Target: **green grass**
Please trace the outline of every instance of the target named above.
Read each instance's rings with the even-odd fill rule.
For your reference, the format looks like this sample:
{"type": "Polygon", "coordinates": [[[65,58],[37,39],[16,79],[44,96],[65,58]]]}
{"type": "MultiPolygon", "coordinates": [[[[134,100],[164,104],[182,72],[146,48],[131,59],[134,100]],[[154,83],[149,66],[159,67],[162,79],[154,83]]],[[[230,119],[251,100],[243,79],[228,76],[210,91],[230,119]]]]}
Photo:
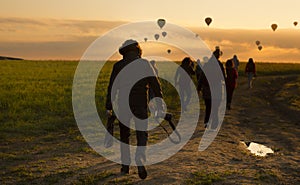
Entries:
{"type": "Polygon", "coordinates": [[[1,90],[0,99],[0,116],[1,128],[0,126],[1,137],[13,136],[17,137],[27,135],[31,135],[42,134],[46,132],[56,131],[67,127],[74,126],[74,120],[72,110],[72,105],[71,98],[73,77],[77,63],[73,62],[53,61],[49,62],[45,61],[0,61],[0,71],[1,81],[0,86],[1,90]]]}
{"type": "MultiPolygon", "coordinates": [[[[276,75],[285,75],[300,74],[300,66],[299,64],[285,63],[255,63],[256,65],[257,76],[276,75]]],[[[245,62],[241,62],[239,68],[239,75],[244,75],[245,73],[245,68],[246,64],[245,62]]]]}

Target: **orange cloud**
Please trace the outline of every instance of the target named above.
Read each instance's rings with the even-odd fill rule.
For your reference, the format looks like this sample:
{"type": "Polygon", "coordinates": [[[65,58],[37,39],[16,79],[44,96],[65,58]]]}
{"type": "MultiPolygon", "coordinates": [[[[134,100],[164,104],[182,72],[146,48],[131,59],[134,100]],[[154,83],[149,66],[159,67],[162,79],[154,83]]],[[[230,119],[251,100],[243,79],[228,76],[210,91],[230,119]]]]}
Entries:
{"type": "Polygon", "coordinates": [[[215,46],[220,46],[224,54],[221,60],[226,60],[227,58],[231,58],[233,54],[236,54],[244,61],[248,60],[248,58],[252,57],[256,59],[256,61],[267,62],[300,62],[300,42],[296,42],[300,37],[300,30],[294,29],[289,29],[277,30],[275,33],[271,30],[242,30],[238,29],[234,30],[222,29],[209,29],[191,28],[194,32],[198,34],[208,45],[213,50],[215,46]],[[258,39],[263,47],[261,51],[258,50],[256,43],[255,43],[258,39]]]}
{"type": "MultiPolygon", "coordinates": [[[[29,59],[79,59],[90,44],[97,38],[112,29],[127,22],[117,21],[103,21],[67,20],[45,19],[4,18],[0,18],[0,45],[1,51],[0,55],[19,57],[29,59]]],[[[224,61],[236,54],[243,62],[252,56],[256,61],[269,62],[300,62],[300,42],[298,42],[300,35],[300,29],[278,29],[275,33],[271,30],[252,30],[230,29],[200,28],[191,28],[189,29],[198,34],[212,50],[217,46],[220,46],[224,54],[220,60],[224,61]],[[262,51],[259,51],[255,43],[259,39],[263,47],[262,51]]],[[[166,45],[143,45],[144,49],[144,54],[149,56],[154,55],[158,55],[180,61],[186,54],[178,48],[172,48],[166,45]],[[169,47],[173,51],[169,54],[166,52],[169,47]]],[[[120,58],[119,54],[115,54],[114,59],[120,58]]]]}

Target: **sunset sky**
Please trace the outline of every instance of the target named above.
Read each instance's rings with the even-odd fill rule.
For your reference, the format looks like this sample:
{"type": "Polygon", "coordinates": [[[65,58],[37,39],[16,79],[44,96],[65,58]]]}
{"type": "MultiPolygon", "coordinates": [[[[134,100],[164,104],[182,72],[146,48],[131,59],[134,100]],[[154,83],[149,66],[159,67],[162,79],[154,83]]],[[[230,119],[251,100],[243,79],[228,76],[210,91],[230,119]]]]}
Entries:
{"type": "Polygon", "coordinates": [[[212,50],[217,45],[221,47],[224,53],[221,60],[225,60],[235,54],[244,61],[253,56],[255,61],[272,62],[300,62],[300,13],[299,14],[300,0],[275,1],[271,0],[254,0],[250,1],[232,0],[225,1],[219,0],[212,0],[208,1],[198,0],[175,1],[167,0],[153,0],[149,1],[133,0],[128,1],[122,0],[107,1],[101,0],[53,0],[49,1],[31,0],[1,0],[0,25],[0,56],[10,56],[28,59],[79,59],[90,44],[97,38],[114,28],[126,23],[144,21],[155,21],[159,18],[163,18],[169,23],[176,24],[191,30],[199,35],[212,50]],[[209,27],[205,24],[204,19],[209,16],[214,19],[209,27]],[[258,51],[255,40],[260,40],[263,47],[262,51],[258,51]],[[278,28],[274,33],[269,26],[274,23],[278,24],[278,28]],[[292,25],[295,20],[299,22],[297,26],[292,25]]]}

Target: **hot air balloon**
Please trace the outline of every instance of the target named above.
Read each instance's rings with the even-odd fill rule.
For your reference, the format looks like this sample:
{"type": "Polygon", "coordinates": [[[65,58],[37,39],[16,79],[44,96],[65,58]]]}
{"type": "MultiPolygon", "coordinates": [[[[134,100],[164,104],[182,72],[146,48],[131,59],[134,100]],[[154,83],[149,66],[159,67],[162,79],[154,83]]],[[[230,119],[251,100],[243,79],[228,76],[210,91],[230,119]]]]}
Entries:
{"type": "Polygon", "coordinates": [[[278,27],[277,24],[272,24],[271,27],[274,32],[277,28],[278,27]]]}
{"type": "Polygon", "coordinates": [[[204,19],[206,20],[205,21],[208,27],[211,23],[212,21],[212,18],[208,17],[204,19]]]}
{"type": "Polygon", "coordinates": [[[155,34],[154,37],[157,41],[159,38],[159,34],[155,34]]]}
{"type": "Polygon", "coordinates": [[[257,47],[259,44],[260,46],[260,41],[258,39],[256,42],[257,47]]]}
{"type": "Polygon", "coordinates": [[[145,37],[144,40],[146,43],[148,39],[145,37]]]}
{"type": "Polygon", "coordinates": [[[169,55],[171,52],[171,50],[169,49],[167,51],[169,55]]]}
{"type": "Polygon", "coordinates": [[[166,22],[164,19],[159,19],[158,18],[157,23],[160,28],[163,28],[166,22]]]}
{"type": "Polygon", "coordinates": [[[295,27],[296,25],[297,27],[298,22],[296,21],[293,23],[295,27]]]}
{"type": "Polygon", "coordinates": [[[164,31],[163,33],[162,31],[162,35],[164,38],[167,34],[168,33],[164,31]]]}
{"type": "Polygon", "coordinates": [[[259,48],[258,49],[261,51],[263,47],[261,45],[257,47],[259,48]]]}
{"type": "Polygon", "coordinates": [[[198,37],[200,35],[196,34],[195,33],[195,37],[198,37]]]}

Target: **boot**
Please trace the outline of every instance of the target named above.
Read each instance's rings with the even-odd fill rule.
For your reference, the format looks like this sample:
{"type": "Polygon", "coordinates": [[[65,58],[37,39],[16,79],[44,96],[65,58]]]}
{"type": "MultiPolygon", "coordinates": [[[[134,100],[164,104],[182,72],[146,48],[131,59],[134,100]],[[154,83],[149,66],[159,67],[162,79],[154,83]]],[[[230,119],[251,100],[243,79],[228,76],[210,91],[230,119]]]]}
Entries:
{"type": "Polygon", "coordinates": [[[129,165],[122,165],[121,170],[121,174],[124,175],[129,174],[129,165]]]}

